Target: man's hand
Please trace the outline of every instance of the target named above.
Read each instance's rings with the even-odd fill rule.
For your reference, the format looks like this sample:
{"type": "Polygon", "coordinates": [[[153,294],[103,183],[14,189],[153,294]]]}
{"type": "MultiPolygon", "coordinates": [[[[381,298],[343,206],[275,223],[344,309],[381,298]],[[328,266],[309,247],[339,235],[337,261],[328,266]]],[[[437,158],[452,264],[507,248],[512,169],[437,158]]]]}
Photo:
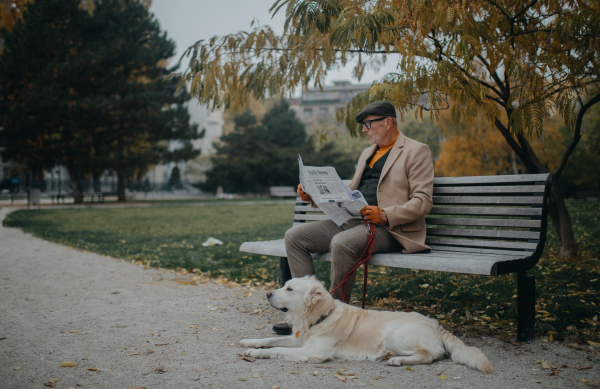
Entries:
{"type": "Polygon", "coordinates": [[[368,221],[373,224],[385,224],[388,220],[387,216],[381,207],[373,206],[367,206],[360,210],[361,215],[368,221]]]}
{"type": "Polygon", "coordinates": [[[300,184],[299,184],[297,188],[297,192],[302,200],[303,201],[313,203],[312,197],[303,191],[300,184]]]}

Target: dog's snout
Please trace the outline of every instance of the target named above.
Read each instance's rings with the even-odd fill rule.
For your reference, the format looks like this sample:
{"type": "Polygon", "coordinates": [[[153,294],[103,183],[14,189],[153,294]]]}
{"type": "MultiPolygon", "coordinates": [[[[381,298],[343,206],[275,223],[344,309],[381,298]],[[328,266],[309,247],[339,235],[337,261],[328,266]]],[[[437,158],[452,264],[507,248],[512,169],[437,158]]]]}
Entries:
{"type": "Polygon", "coordinates": [[[270,291],[269,290],[266,294],[267,298],[270,298],[272,296],[272,292],[270,291]]]}

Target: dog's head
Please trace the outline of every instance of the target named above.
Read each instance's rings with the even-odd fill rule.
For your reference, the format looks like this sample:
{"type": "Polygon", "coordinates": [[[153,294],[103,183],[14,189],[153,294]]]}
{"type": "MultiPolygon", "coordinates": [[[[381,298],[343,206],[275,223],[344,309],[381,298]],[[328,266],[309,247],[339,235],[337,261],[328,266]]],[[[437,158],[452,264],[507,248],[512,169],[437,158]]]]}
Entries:
{"type": "Polygon", "coordinates": [[[326,315],[333,309],[335,303],[329,293],[319,281],[313,276],[306,276],[302,278],[295,278],[288,281],[283,287],[272,292],[267,292],[267,298],[272,307],[287,313],[288,319],[293,326],[309,325],[319,319],[321,316],[326,315]]]}

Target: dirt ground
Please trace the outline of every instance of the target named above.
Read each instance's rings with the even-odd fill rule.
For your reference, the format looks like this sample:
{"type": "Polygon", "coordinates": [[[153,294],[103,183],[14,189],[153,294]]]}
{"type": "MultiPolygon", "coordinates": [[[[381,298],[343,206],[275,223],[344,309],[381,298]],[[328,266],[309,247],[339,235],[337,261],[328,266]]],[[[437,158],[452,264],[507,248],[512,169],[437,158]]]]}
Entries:
{"type": "MultiPolygon", "coordinates": [[[[493,374],[486,375],[454,363],[448,359],[428,365],[413,366],[411,371],[403,367],[391,367],[382,362],[335,361],[317,365],[276,360],[258,360],[251,362],[241,359],[242,348],[237,344],[240,339],[272,336],[271,325],[284,317],[266,303],[263,289],[202,280],[200,284],[187,285],[194,277],[164,270],[151,269],[95,254],[78,251],[39,239],[13,228],[0,228],[0,388],[44,388],[44,384],[60,388],[275,388],[330,388],[337,387],[425,388],[450,387],[473,388],[579,388],[596,386],[600,381],[600,351],[586,345],[575,351],[562,343],[537,341],[517,346],[491,338],[462,338],[469,345],[480,347],[496,370],[493,374]],[[74,362],[78,366],[60,367],[61,362],[74,362]],[[542,369],[541,359],[555,369],[542,369]],[[335,377],[334,372],[346,379],[345,383],[335,377]]],[[[7,210],[0,209],[0,222],[7,210]]]]}

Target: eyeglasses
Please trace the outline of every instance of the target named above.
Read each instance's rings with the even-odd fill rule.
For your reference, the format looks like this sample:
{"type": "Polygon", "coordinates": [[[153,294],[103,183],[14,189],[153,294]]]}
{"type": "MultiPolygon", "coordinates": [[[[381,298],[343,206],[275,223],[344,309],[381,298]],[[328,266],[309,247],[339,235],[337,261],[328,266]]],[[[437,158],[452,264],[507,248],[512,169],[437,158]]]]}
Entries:
{"type": "Polygon", "coordinates": [[[371,129],[371,124],[374,122],[383,120],[389,118],[387,117],[380,117],[382,118],[372,119],[374,120],[365,121],[361,123],[364,129],[365,126],[367,129],[371,129]]]}

